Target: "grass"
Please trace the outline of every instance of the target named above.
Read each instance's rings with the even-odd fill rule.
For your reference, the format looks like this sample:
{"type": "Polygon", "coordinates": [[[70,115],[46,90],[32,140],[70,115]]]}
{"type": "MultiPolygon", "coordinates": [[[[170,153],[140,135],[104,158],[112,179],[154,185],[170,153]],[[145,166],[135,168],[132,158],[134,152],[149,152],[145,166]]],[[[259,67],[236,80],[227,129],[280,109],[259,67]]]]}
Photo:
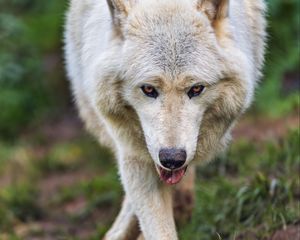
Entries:
{"type": "Polygon", "coordinates": [[[181,233],[182,239],[196,239],[192,236],[198,235],[197,239],[217,239],[218,235],[221,239],[232,239],[246,232],[253,232],[257,239],[263,239],[271,236],[275,229],[279,229],[287,225],[292,224],[299,220],[299,180],[300,161],[299,150],[299,132],[297,130],[289,133],[287,138],[277,143],[269,144],[264,148],[250,144],[242,143],[236,143],[231,149],[229,153],[226,157],[220,158],[210,164],[199,169],[198,176],[199,176],[197,194],[197,207],[191,223],[184,228],[181,233]]]}
{"type": "MultiPolygon", "coordinates": [[[[120,206],[122,195],[122,191],[112,159],[112,155],[106,150],[99,148],[97,143],[84,135],[51,143],[37,135],[32,135],[28,141],[21,140],[9,145],[2,143],[0,149],[1,162],[0,181],[3,185],[0,190],[0,239],[22,239],[35,236],[43,237],[50,236],[56,239],[62,237],[69,239],[86,239],[91,240],[101,238],[112,222],[120,206]],[[83,223],[87,233],[82,233],[76,226],[83,223]],[[44,224],[54,224],[53,229],[44,228],[44,224]],[[8,176],[10,181],[4,182],[8,176]]],[[[299,142],[299,129],[295,129],[284,137],[268,142],[253,143],[246,140],[240,140],[234,143],[227,154],[206,165],[199,168],[196,193],[197,197],[197,203],[191,223],[180,227],[180,239],[208,240],[213,239],[268,239],[275,230],[294,224],[299,221],[299,209],[300,187],[298,174],[300,169],[299,142]],[[250,233],[257,238],[240,238],[250,233]]]]}

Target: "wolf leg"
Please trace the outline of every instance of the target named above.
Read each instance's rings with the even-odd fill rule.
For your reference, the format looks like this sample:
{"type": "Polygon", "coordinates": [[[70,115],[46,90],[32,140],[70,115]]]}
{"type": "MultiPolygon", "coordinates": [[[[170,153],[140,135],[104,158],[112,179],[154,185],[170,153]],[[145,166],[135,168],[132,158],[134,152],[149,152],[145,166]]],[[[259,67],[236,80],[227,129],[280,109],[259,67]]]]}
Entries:
{"type": "Polygon", "coordinates": [[[178,240],[177,236],[173,214],[172,201],[172,194],[171,190],[160,182],[154,167],[153,163],[144,161],[139,159],[141,157],[132,156],[128,156],[120,161],[120,172],[123,185],[126,193],[129,198],[135,213],[138,218],[143,235],[146,240],[178,240]]]}
{"type": "Polygon", "coordinates": [[[107,233],[104,238],[104,240],[131,240],[136,239],[138,235],[140,232],[137,219],[127,196],[126,195],[122,205],[122,208],[118,216],[110,230],[107,233]]]}
{"type": "Polygon", "coordinates": [[[180,183],[177,184],[173,192],[173,204],[175,220],[178,225],[184,224],[188,222],[191,218],[195,201],[195,194],[194,190],[195,182],[195,167],[193,166],[189,166],[185,176],[180,183]]]}
{"type": "MultiPolygon", "coordinates": [[[[194,208],[195,198],[195,194],[194,190],[195,184],[195,168],[194,166],[190,166],[187,171],[186,175],[182,180],[181,182],[176,185],[174,190],[173,193],[173,205],[175,220],[178,225],[186,224],[191,218],[193,209],[194,208]]],[[[142,233],[141,233],[137,239],[138,240],[145,240],[145,239],[142,233]]]]}

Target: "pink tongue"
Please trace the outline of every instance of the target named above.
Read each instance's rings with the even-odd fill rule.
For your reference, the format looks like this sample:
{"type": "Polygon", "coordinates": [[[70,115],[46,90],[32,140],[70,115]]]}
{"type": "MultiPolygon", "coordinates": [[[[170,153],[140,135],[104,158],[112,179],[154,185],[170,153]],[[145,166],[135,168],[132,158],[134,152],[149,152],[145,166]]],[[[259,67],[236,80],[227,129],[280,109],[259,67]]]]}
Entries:
{"type": "Polygon", "coordinates": [[[181,169],[176,171],[167,171],[163,169],[160,169],[160,176],[163,181],[170,185],[178,183],[181,180],[185,173],[185,169],[181,169]]]}

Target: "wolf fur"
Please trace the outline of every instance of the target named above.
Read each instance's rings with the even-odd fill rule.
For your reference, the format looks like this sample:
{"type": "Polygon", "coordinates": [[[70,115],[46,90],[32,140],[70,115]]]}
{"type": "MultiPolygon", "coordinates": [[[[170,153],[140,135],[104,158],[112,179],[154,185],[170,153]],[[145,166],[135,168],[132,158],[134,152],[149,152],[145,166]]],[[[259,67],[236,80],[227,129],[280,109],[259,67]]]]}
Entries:
{"type": "Polygon", "coordinates": [[[172,201],[172,193],[178,199],[187,199],[180,208],[191,210],[194,173],[194,165],[207,161],[225,148],[230,139],[230,132],[238,118],[249,106],[253,98],[255,87],[260,77],[264,58],[265,36],[265,5],[263,0],[95,0],[71,0],[66,22],[65,41],[65,53],[67,69],[73,92],[80,115],[89,131],[103,144],[112,148],[116,155],[120,176],[125,192],[125,198],[120,212],[112,227],[105,236],[105,240],[132,240],[136,239],[157,240],[177,240],[173,209],[180,204],[172,201]],[[175,189],[160,182],[155,166],[160,166],[158,151],[164,147],[185,148],[187,155],[188,172],[175,189]],[[139,88],[144,84],[150,84],[158,90],[160,96],[156,99],[145,96],[139,88]],[[200,96],[190,99],[186,93],[193,84],[205,85],[205,90],[200,96]],[[138,236],[140,228],[143,235],[138,236]]]}

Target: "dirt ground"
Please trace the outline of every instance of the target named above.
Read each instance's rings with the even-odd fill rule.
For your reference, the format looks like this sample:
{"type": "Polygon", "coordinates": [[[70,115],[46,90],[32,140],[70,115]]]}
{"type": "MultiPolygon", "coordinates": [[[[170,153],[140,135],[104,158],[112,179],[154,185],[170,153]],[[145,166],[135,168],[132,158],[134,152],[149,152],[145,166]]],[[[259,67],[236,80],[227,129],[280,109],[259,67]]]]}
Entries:
{"type": "Polygon", "coordinates": [[[300,238],[300,224],[299,224],[292,226],[288,226],[284,229],[276,231],[273,236],[272,236],[270,240],[299,240],[300,238]]]}

